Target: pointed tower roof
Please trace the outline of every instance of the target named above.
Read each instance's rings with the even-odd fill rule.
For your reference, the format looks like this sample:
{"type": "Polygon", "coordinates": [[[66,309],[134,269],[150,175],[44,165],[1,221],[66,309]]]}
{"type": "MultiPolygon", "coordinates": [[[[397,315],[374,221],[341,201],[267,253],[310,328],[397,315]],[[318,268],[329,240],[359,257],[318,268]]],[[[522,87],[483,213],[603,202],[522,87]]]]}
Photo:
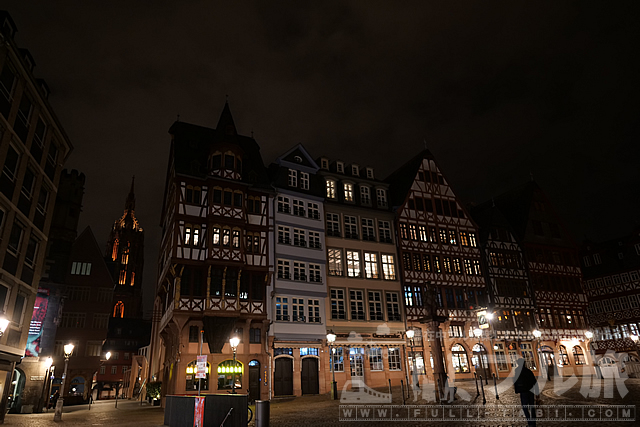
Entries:
{"type": "Polygon", "coordinates": [[[126,199],[125,206],[125,211],[134,211],[135,209],[135,196],[134,192],[135,174],[132,178],[132,181],[130,191],[126,199]]]}
{"type": "Polygon", "coordinates": [[[218,123],[216,127],[216,132],[220,135],[224,135],[233,136],[237,135],[236,127],[232,116],[228,102],[225,102],[225,105],[219,119],[218,123]]]}

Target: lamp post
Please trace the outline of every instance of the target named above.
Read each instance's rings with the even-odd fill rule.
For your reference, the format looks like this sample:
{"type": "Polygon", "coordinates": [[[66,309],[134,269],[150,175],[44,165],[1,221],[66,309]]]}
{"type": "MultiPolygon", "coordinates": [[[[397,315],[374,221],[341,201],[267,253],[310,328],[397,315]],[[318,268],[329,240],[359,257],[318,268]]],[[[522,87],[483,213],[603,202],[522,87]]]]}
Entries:
{"type": "MultiPolygon", "coordinates": [[[[542,333],[542,332],[537,329],[536,329],[532,331],[532,333],[536,340],[536,347],[538,358],[538,362],[540,366],[541,372],[542,372],[543,367],[542,358],[541,360],[540,340],[542,333]]],[[[549,367],[545,362],[544,367],[544,368],[546,372],[547,380],[550,380],[550,376],[549,367]]]]}
{"type": "Polygon", "coordinates": [[[237,347],[239,344],[240,340],[237,336],[233,336],[235,337],[230,338],[229,342],[233,352],[233,356],[232,381],[232,389],[231,393],[236,394],[235,390],[236,368],[236,361],[237,347]]]}
{"type": "Polygon", "coordinates": [[[62,380],[61,388],[61,392],[58,400],[56,406],[54,416],[54,421],[62,421],[62,415],[63,403],[65,388],[67,374],[68,362],[74,348],[73,344],[70,343],[64,346],[64,351],[65,365],[62,380]]]}
{"type": "Polygon", "coordinates": [[[482,343],[481,345],[482,330],[476,327],[473,331],[474,336],[478,339],[479,352],[479,356],[478,354],[480,368],[482,371],[484,375],[485,379],[485,385],[488,385],[488,376],[485,370],[482,358],[482,343]]]}
{"type": "Polygon", "coordinates": [[[332,400],[337,399],[337,384],[335,380],[335,369],[333,357],[334,357],[333,348],[333,344],[336,340],[336,336],[331,329],[326,335],[327,341],[329,345],[330,359],[330,369],[332,373],[331,392],[331,396],[332,400]]]}
{"type": "Polygon", "coordinates": [[[417,366],[415,358],[414,343],[413,339],[415,334],[415,332],[413,329],[409,329],[406,331],[406,335],[410,342],[411,351],[412,359],[412,367],[413,373],[412,377],[413,385],[415,387],[418,387],[417,366]]]}

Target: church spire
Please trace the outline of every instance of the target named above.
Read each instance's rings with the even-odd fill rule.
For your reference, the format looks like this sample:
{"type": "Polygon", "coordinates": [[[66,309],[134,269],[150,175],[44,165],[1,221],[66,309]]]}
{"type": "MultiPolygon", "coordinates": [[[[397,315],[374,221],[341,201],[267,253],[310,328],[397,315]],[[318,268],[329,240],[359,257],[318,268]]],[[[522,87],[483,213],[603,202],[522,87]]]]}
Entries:
{"type": "Polygon", "coordinates": [[[125,205],[125,211],[134,211],[135,209],[135,199],[134,190],[135,174],[132,178],[131,188],[126,200],[125,205]]]}

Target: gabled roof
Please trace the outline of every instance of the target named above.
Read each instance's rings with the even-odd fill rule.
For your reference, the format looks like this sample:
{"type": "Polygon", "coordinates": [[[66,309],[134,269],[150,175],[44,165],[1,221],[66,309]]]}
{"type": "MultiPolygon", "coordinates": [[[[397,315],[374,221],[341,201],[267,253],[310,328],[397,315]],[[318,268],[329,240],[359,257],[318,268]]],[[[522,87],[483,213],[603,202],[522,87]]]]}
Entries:
{"type": "Polygon", "coordinates": [[[508,220],[519,239],[524,239],[528,224],[533,197],[535,191],[540,189],[538,185],[533,181],[529,181],[511,190],[510,190],[495,198],[496,205],[508,220]]]}
{"type": "Polygon", "coordinates": [[[199,178],[205,178],[207,174],[207,163],[211,149],[217,144],[231,144],[236,145],[243,151],[243,166],[242,181],[262,188],[270,188],[267,173],[260,152],[260,147],[253,138],[236,134],[235,125],[228,104],[226,104],[218,122],[218,128],[214,129],[202,126],[177,121],[170,127],[169,132],[173,136],[172,153],[173,162],[176,174],[190,175],[199,178]]]}
{"type": "Polygon", "coordinates": [[[468,210],[476,224],[479,226],[480,232],[480,241],[484,242],[487,240],[492,227],[500,227],[508,229],[510,233],[513,232],[511,225],[504,215],[496,205],[494,200],[490,200],[469,208],[468,210]]]}
{"type": "Polygon", "coordinates": [[[389,199],[392,207],[395,206],[399,206],[404,202],[407,195],[415,178],[419,168],[425,158],[432,160],[434,160],[432,153],[426,149],[420,152],[395,171],[388,176],[384,181],[390,184],[389,193],[389,199]]]}
{"type": "Polygon", "coordinates": [[[109,287],[113,285],[113,279],[105,262],[102,251],[90,226],[87,226],[78,236],[74,242],[71,250],[67,272],[67,278],[65,282],[73,284],[75,280],[85,276],[74,276],[70,274],[70,267],[72,262],[91,262],[92,265],[91,270],[93,280],[96,286],[100,286],[109,287]]]}
{"type": "Polygon", "coordinates": [[[299,164],[316,170],[320,169],[318,165],[302,144],[298,144],[293,147],[278,157],[273,163],[281,164],[283,162],[289,162],[295,164],[299,164]],[[299,162],[297,158],[301,159],[299,162]]]}

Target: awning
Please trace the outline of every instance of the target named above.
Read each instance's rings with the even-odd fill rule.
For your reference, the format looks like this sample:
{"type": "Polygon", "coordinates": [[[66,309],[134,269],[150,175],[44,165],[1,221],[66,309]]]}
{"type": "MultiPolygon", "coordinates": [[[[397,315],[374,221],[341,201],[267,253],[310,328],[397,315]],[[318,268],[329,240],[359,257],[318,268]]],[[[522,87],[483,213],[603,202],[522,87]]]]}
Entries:
{"type": "Polygon", "coordinates": [[[233,332],[237,317],[223,317],[205,316],[203,320],[204,331],[210,351],[210,353],[221,353],[224,344],[228,342],[231,334],[233,332]]]}

